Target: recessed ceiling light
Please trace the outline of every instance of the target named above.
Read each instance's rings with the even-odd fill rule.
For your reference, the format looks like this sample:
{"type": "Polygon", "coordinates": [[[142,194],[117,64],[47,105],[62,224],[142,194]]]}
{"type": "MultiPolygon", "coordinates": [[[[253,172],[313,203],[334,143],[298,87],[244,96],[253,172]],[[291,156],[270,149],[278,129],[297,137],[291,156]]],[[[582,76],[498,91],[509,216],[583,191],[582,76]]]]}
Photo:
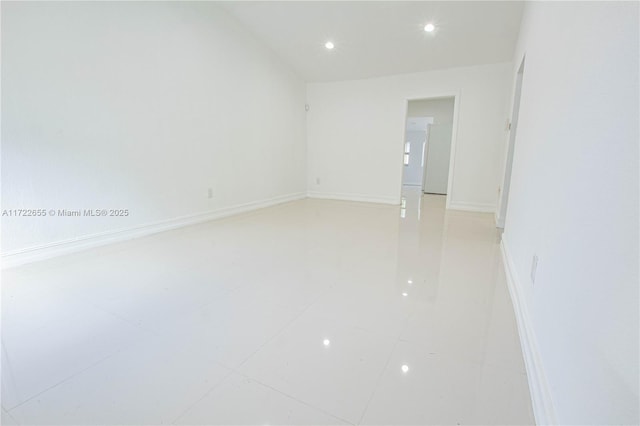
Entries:
{"type": "Polygon", "coordinates": [[[405,364],[401,366],[401,369],[403,373],[407,373],[409,370],[409,366],[405,364]]]}
{"type": "Polygon", "coordinates": [[[328,339],[324,339],[323,342],[324,346],[330,346],[330,340],[328,339]]]}
{"type": "Polygon", "coordinates": [[[330,41],[328,41],[325,43],[325,47],[330,50],[334,48],[334,43],[330,41]]]}
{"type": "Polygon", "coordinates": [[[432,23],[427,23],[424,28],[424,31],[429,32],[433,32],[435,29],[435,25],[432,23]]]}

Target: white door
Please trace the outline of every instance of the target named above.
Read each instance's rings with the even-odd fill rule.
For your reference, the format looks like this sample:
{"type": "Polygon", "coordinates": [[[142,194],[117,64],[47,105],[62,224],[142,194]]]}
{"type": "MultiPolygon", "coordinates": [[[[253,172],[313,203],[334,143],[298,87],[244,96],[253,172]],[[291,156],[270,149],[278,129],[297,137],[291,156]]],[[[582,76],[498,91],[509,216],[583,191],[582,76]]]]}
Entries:
{"type": "Polygon", "coordinates": [[[429,131],[427,144],[423,191],[426,193],[443,194],[447,193],[448,176],[452,134],[452,123],[446,124],[431,124],[429,131]]]}

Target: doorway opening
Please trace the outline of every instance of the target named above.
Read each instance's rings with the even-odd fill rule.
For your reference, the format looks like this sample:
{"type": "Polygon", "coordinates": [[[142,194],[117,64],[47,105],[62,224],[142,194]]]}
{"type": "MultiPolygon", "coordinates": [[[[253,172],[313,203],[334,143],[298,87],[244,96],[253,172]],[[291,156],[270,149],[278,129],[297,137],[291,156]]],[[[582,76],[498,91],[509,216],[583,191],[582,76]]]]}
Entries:
{"type": "Polygon", "coordinates": [[[402,191],[419,189],[421,193],[444,195],[450,194],[451,185],[454,133],[456,117],[456,95],[431,98],[407,100],[406,119],[405,123],[402,183],[402,191]]]}
{"type": "Polygon", "coordinates": [[[514,97],[511,121],[509,128],[509,136],[505,164],[504,177],[503,184],[501,188],[500,199],[500,206],[498,210],[497,222],[497,227],[504,229],[506,220],[512,171],[516,135],[518,122],[522,85],[524,69],[525,59],[523,58],[517,73],[514,93],[514,97]]]}
{"type": "Polygon", "coordinates": [[[434,117],[420,116],[408,116],[406,121],[405,136],[405,144],[403,160],[404,169],[403,170],[403,186],[408,186],[423,187],[427,143],[429,136],[430,128],[434,121],[434,117]]]}

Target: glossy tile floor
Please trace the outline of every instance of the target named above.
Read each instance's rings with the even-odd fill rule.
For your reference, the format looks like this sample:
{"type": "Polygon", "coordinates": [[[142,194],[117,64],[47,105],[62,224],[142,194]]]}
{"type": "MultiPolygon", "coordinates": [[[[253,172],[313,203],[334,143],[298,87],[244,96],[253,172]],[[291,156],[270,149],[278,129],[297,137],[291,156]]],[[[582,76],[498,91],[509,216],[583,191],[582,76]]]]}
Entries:
{"type": "Polygon", "coordinates": [[[309,199],[60,258],[2,272],[2,424],[401,424],[533,424],[529,393],[515,322],[499,254],[498,237],[492,215],[444,210],[444,197],[424,195],[406,188],[403,207],[309,199]]]}

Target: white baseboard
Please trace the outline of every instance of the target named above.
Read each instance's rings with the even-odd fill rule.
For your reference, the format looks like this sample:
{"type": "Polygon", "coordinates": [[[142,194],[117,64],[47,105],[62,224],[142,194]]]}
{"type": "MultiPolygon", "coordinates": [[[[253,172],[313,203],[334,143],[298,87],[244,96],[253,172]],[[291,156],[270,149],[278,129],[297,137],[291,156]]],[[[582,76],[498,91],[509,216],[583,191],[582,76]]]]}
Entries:
{"type": "Polygon", "coordinates": [[[474,212],[491,213],[495,213],[495,205],[491,204],[474,203],[460,202],[454,202],[452,201],[447,208],[452,210],[469,211],[474,212]]]}
{"type": "Polygon", "coordinates": [[[399,205],[400,200],[393,197],[389,197],[370,195],[356,194],[334,193],[310,191],[307,194],[308,198],[325,199],[347,201],[363,202],[385,204],[399,205]]]}
{"type": "Polygon", "coordinates": [[[185,216],[124,229],[103,232],[31,247],[24,249],[2,253],[1,260],[3,269],[22,265],[109,244],[133,239],[153,234],[238,214],[255,210],[295,200],[306,198],[306,193],[301,192],[257,201],[223,208],[208,212],[185,216]]]}
{"type": "Polygon", "coordinates": [[[536,336],[523,297],[522,282],[519,277],[512,260],[508,244],[503,235],[501,247],[507,282],[513,305],[516,319],[525,363],[535,419],[537,425],[556,425],[555,411],[544,369],[539,353],[536,336]]]}

